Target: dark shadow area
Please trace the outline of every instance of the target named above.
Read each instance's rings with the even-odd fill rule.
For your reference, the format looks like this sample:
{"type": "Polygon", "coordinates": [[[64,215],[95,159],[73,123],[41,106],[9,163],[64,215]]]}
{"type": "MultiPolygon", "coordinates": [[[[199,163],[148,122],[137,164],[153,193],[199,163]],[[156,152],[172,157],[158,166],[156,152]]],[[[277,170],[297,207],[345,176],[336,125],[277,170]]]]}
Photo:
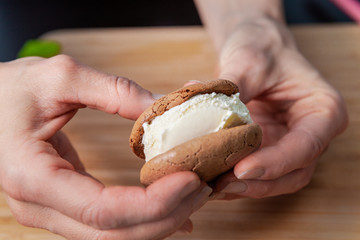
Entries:
{"type": "MultiPolygon", "coordinates": [[[[50,1],[46,0],[0,0],[0,61],[8,61],[14,59],[19,49],[26,40],[36,38],[42,34],[55,29],[68,28],[114,27],[157,26],[196,25],[201,24],[198,14],[194,5],[193,0],[120,0],[89,1],[79,0],[54,0],[50,1]]],[[[291,24],[300,23],[307,23],[349,21],[351,20],[338,9],[328,0],[284,0],[284,7],[286,14],[287,21],[291,24]]]]}
{"type": "Polygon", "coordinates": [[[301,24],[322,23],[345,22],[351,22],[352,20],[336,6],[329,0],[284,0],[284,5],[285,15],[286,19],[289,24],[301,24]]]}
{"type": "Polygon", "coordinates": [[[0,0],[0,61],[7,61],[15,58],[18,50],[27,39],[36,38],[40,35],[51,30],[64,28],[115,27],[154,26],[193,25],[197,25],[201,24],[200,20],[192,0],[154,0],[150,1],[138,0],[120,0],[94,1],[74,0],[70,1],[66,0],[36,0],[32,1],[20,0],[0,0]]]}

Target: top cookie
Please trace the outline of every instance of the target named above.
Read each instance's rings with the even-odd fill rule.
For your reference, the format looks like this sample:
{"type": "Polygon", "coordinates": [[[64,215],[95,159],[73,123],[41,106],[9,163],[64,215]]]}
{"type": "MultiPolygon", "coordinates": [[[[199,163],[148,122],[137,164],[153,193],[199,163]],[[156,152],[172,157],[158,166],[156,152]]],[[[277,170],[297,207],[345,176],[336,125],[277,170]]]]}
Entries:
{"type": "Polygon", "coordinates": [[[226,80],[213,80],[194,84],[181,88],[164,96],[156,101],[143,112],[140,116],[135,123],[130,136],[129,142],[132,149],[135,154],[141,158],[145,159],[144,148],[142,141],[143,136],[144,132],[142,125],[146,122],[150,122],[156,117],[162,115],[166,111],[176,106],[181,104],[189,99],[194,96],[200,94],[205,94],[214,92],[217,93],[222,93],[229,96],[240,91],[235,84],[230,81],[226,80]]]}

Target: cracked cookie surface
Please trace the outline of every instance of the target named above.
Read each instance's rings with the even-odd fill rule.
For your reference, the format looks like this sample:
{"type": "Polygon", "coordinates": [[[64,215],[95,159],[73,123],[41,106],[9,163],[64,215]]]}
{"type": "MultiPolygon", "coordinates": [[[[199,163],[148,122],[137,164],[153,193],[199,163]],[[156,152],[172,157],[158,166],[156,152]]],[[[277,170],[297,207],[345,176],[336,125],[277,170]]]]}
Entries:
{"type": "Polygon", "coordinates": [[[232,168],[237,162],[257,149],[261,143],[262,133],[259,125],[253,123],[226,129],[222,129],[217,132],[205,135],[186,142],[177,146],[166,152],[157,156],[145,163],[141,170],[140,180],[144,185],[148,185],[160,178],[169,174],[181,171],[193,171],[199,176],[201,180],[207,182],[232,168]]]}
{"type": "MultiPolygon", "coordinates": [[[[260,126],[254,123],[247,124],[220,130],[216,132],[192,139],[173,148],[164,153],[160,154],[146,162],[141,170],[140,176],[140,180],[144,185],[148,185],[160,178],[169,174],[181,171],[192,171],[198,174],[201,180],[205,181],[209,181],[232,168],[236,163],[259,147],[261,143],[262,134],[260,126]]],[[[141,158],[145,159],[144,150],[142,139],[144,133],[143,126],[144,122],[151,122],[154,118],[161,115],[168,110],[176,106],[181,104],[197,94],[216,93],[222,93],[229,96],[238,92],[238,87],[232,82],[225,80],[214,80],[195,84],[182,88],[162,97],[142,113],[135,123],[129,139],[130,146],[135,154],[141,158]]]]}

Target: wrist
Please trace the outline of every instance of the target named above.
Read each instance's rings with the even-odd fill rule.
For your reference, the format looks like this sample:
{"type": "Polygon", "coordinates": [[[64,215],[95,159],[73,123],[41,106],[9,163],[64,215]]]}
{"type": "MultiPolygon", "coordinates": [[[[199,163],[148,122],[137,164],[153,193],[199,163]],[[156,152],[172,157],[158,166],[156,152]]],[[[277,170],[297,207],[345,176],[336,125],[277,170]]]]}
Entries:
{"type": "Polygon", "coordinates": [[[220,1],[216,0],[195,0],[195,2],[199,11],[202,21],[210,34],[218,50],[219,50],[224,42],[237,26],[246,23],[256,22],[260,19],[266,19],[283,24],[284,22],[282,6],[282,1],[278,0],[271,0],[273,1],[265,0],[224,0],[220,1]]]}
{"type": "Polygon", "coordinates": [[[266,14],[258,12],[249,12],[240,16],[229,16],[229,18],[224,20],[224,23],[227,23],[225,28],[220,29],[214,34],[212,34],[212,38],[218,51],[220,51],[231,36],[237,32],[244,31],[244,37],[247,39],[252,38],[256,41],[261,39],[264,40],[275,43],[284,40],[286,41],[291,38],[289,33],[284,23],[266,14]],[[247,37],[246,34],[250,34],[247,37]]]}

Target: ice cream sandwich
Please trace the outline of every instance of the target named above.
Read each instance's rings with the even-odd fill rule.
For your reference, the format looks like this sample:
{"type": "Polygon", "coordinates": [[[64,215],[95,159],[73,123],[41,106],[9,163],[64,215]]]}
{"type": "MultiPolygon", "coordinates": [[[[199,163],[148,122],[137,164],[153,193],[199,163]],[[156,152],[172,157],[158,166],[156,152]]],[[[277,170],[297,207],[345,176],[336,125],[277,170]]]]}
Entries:
{"type": "Polygon", "coordinates": [[[201,180],[208,182],[234,167],[237,162],[257,149],[261,145],[262,134],[260,126],[252,121],[248,108],[240,101],[238,87],[230,81],[224,80],[214,80],[194,84],[184,87],[166,95],[155,102],[141,114],[135,123],[130,136],[130,146],[135,154],[146,161],[140,172],[140,182],[147,186],[165,175],[180,171],[192,171],[198,174],[201,180]]]}

